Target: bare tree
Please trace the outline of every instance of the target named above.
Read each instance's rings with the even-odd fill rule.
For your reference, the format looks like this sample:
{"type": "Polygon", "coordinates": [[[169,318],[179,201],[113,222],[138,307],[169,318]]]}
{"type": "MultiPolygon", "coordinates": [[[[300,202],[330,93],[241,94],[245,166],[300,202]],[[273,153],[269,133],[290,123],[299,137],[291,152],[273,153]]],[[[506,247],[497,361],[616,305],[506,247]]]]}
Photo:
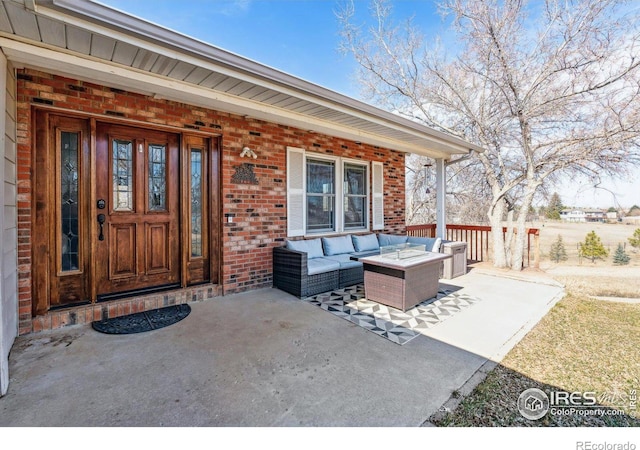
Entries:
{"type": "Polygon", "coordinates": [[[406,197],[407,201],[406,210],[406,218],[407,224],[422,224],[435,222],[435,203],[433,171],[432,169],[433,163],[428,158],[416,155],[410,155],[406,160],[406,184],[407,188],[406,197]]]}
{"type": "MultiPolygon", "coordinates": [[[[480,165],[477,161],[465,161],[465,164],[458,164],[450,167],[446,172],[447,178],[447,223],[488,224],[486,212],[491,199],[490,191],[486,189],[487,185],[481,182],[481,170],[471,167],[480,165]],[[472,176],[464,176],[468,173],[472,176]]],[[[433,160],[423,156],[413,154],[406,157],[406,216],[407,224],[417,224],[434,223],[436,219],[436,206],[435,165],[433,160]]]]}
{"type": "Polygon", "coordinates": [[[361,68],[359,78],[369,99],[386,108],[435,128],[478,143],[486,149],[464,175],[469,180],[481,166],[482,180],[491,197],[487,215],[492,227],[494,265],[521,270],[524,254],[526,217],[535,195],[563,177],[587,177],[596,185],[604,175],[624,176],[632,165],[640,164],[638,145],[640,90],[638,11],[616,0],[551,0],[529,3],[524,0],[445,0],[440,6],[441,14],[450,20],[457,40],[445,49],[438,39],[427,40],[411,20],[399,25],[391,20],[391,3],[386,0],[372,0],[373,25],[355,25],[353,2],[345,4],[337,15],[341,23],[342,49],[355,57],[361,68]],[[503,237],[502,229],[505,219],[509,232],[503,237]]]}

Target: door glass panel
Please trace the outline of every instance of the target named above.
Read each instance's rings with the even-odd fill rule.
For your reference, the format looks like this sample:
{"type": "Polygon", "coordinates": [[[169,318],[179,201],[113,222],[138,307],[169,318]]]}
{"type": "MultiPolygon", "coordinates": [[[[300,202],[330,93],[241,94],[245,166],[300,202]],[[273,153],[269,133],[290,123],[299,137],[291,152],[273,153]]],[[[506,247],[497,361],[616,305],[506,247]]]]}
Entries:
{"type": "Polygon", "coordinates": [[[113,177],[113,202],[115,211],[133,211],[133,142],[129,141],[114,139],[112,145],[113,177]]]}
{"type": "Polygon", "coordinates": [[[190,162],[191,206],[191,257],[200,257],[203,255],[202,242],[202,223],[203,219],[202,210],[202,152],[199,150],[192,150],[190,156],[190,162]]]}
{"type": "Polygon", "coordinates": [[[166,146],[162,145],[153,145],[149,145],[148,172],[148,190],[149,194],[148,203],[148,207],[150,211],[162,211],[166,210],[166,146]]]}
{"type": "Polygon", "coordinates": [[[70,271],[77,271],[79,268],[79,237],[78,215],[79,193],[78,133],[66,132],[61,132],[61,172],[60,185],[61,201],[61,267],[63,272],[70,271]]]}

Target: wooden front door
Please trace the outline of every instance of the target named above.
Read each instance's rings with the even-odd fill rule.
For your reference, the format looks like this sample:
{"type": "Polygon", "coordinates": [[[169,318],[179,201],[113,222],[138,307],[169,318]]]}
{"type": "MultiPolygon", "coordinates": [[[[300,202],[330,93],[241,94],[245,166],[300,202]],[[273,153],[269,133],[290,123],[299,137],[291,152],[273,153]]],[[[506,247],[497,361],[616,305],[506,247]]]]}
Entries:
{"type": "Polygon", "coordinates": [[[36,125],[33,154],[33,196],[34,226],[31,234],[33,315],[44,314],[51,309],[66,307],[203,283],[219,283],[219,166],[219,138],[140,128],[135,126],[102,122],[90,117],[61,115],[57,112],[35,109],[36,125]]]}
{"type": "Polygon", "coordinates": [[[142,293],[179,285],[181,272],[180,261],[179,206],[179,136],[171,133],[141,129],[127,126],[98,123],[96,131],[96,170],[95,177],[96,201],[93,246],[96,256],[96,290],[98,301],[138,292],[142,293]]]}

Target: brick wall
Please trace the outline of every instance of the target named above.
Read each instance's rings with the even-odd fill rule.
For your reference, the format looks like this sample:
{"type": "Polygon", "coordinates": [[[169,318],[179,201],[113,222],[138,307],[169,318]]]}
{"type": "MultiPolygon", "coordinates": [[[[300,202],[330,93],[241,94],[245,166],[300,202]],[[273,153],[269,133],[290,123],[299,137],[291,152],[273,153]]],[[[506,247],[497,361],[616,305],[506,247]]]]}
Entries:
{"type": "Polygon", "coordinates": [[[18,120],[18,215],[19,313],[21,334],[31,331],[31,223],[32,105],[42,105],[107,117],[114,117],[187,130],[194,129],[222,136],[221,163],[222,174],[220,199],[222,206],[222,271],[221,276],[223,292],[227,293],[271,285],[271,247],[282,244],[286,236],[286,146],[293,146],[316,152],[369,161],[382,161],[385,168],[385,231],[403,233],[405,229],[404,153],[380,148],[280,125],[164,100],[31,70],[21,70],[18,74],[17,116],[18,120]],[[253,164],[258,184],[239,184],[232,180],[237,167],[244,163],[253,164]],[[244,146],[248,146],[259,155],[256,160],[238,157],[244,146]]]}

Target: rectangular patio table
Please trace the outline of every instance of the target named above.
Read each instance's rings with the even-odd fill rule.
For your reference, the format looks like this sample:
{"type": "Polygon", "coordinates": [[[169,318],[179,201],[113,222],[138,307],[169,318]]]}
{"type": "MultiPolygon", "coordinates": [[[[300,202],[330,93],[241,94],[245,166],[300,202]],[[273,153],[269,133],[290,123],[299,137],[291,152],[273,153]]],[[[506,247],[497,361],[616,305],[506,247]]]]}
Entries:
{"type": "Polygon", "coordinates": [[[422,252],[414,251],[412,257],[396,258],[389,255],[382,255],[359,258],[364,266],[365,295],[367,299],[405,311],[427,299],[434,297],[438,293],[439,279],[443,262],[453,255],[431,252],[422,252]]]}

